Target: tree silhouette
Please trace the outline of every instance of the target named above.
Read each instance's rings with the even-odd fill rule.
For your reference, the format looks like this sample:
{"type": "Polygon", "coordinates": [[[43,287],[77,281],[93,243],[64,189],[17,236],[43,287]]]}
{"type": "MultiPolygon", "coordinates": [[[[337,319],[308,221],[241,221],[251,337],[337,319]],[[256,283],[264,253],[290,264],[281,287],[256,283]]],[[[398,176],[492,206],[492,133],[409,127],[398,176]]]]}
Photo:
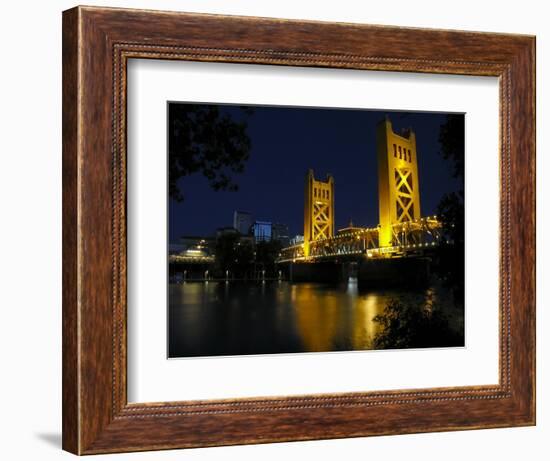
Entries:
{"type": "Polygon", "coordinates": [[[382,330],[376,335],[373,341],[373,348],[380,349],[419,348],[464,346],[464,336],[452,329],[447,318],[438,306],[430,303],[423,303],[392,300],[385,307],[383,313],[374,317],[374,321],[382,326],[382,330]]]}
{"type": "Polygon", "coordinates": [[[444,240],[450,242],[450,244],[443,244],[439,250],[439,257],[435,269],[445,286],[451,290],[457,303],[463,305],[464,301],[465,279],[465,251],[464,228],[465,224],[464,209],[465,211],[463,198],[457,193],[450,193],[444,195],[439,203],[437,211],[442,224],[442,235],[444,240]]]}
{"type": "Polygon", "coordinates": [[[465,139],[464,114],[447,114],[445,123],[440,126],[439,141],[441,148],[441,153],[443,158],[451,162],[453,175],[456,178],[460,178],[464,179],[465,153],[465,139]]]}
{"type": "Polygon", "coordinates": [[[282,247],[281,242],[277,240],[272,240],[268,241],[261,241],[256,244],[255,260],[259,270],[266,270],[266,276],[274,276],[276,273],[276,266],[275,261],[277,258],[282,247]]]}
{"type": "Polygon", "coordinates": [[[442,233],[445,241],[451,242],[449,245],[444,245],[440,248],[438,262],[434,268],[446,286],[452,290],[456,303],[464,305],[465,272],[465,218],[464,195],[465,138],[464,119],[463,114],[448,114],[445,123],[441,125],[439,137],[441,148],[441,155],[450,162],[453,176],[461,181],[461,189],[457,192],[445,194],[440,201],[437,208],[437,212],[442,224],[442,233]]]}
{"type": "Polygon", "coordinates": [[[217,271],[223,276],[228,269],[232,276],[238,278],[245,278],[251,274],[254,262],[254,248],[251,242],[245,240],[241,241],[240,235],[237,233],[222,235],[217,238],[215,249],[217,271]]]}
{"type": "Polygon", "coordinates": [[[191,174],[200,173],[208,180],[210,186],[215,190],[238,190],[238,186],[232,178],[232,174],[244,172],[245,163],[249,157],[251,142],[247,132],[247,116],[252,113],[252,109],[247,107],[241,107],[240,111],[242,116],[240,120],[223,111],[217,105],[171,103],[168,107],[169,115],[168,143],[169,157],[169,196],[177,201],[183,201],[184,193],[181,187],[180,179],[191,174]]]}

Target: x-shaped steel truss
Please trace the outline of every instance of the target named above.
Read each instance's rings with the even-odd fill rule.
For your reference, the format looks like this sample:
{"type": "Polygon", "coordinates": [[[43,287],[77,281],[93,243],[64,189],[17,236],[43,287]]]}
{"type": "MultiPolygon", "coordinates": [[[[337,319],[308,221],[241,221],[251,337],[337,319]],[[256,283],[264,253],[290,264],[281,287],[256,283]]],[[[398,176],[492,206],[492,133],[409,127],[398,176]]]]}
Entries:
{"type": "Polygon", "coordinates": [[[411,221],[414,219],[413,197],[412,170],[408,168],[395,168],[396,201],[397,213],[397,223],[411,221]]]}
{"type": "Polygon", "coordinates": [[[313,225],[312,234],[312,241],[314,241],[322,239],[326,239],[330,237],[330,223],[331,223],[329,214],[330,214],[329,203],[324,203],[317,202],[313,204],[313,217],[312,221],[313,225]]]}

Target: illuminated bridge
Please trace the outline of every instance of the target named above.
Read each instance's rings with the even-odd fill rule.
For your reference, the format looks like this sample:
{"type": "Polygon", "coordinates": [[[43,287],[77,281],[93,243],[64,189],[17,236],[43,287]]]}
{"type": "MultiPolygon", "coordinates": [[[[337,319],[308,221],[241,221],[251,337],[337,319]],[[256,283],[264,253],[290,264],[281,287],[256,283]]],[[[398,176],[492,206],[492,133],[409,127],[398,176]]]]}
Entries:
{"type": "Polygon", "coordinates": [[[325,181],[316,180],[311,169],[306,176],[304,200],[304,242],[281,250],[277,263],[282,264],[301,264],[339,262],[356,262],[405,258],[418,259],[430,253],[442,240],[441,223],[436,216],[421,216],[415,132],[409,129],[401,134],[394,134],[390,120],[386,119],[377,127],[377,140],[379,224],[370,228],[354,227],[352,223],[346,229],[334,230],[334,178],[328,175],[325,181]]]}
{"type": "Polygon", "coordinates": [[[369,258],[415,256],[425,253],[439,244],[442,238],[441,233],[441,223],[433,216],[417,219],[409,222],[392,225],[392,245],[383,247],[379,246],[379,227],[373,228],[350,228],[341,230],[335,236],[314,241],[309,243],[309,255],[305,257],[304,244],[298,244],[283,249],[278,260],[279,263],[288,262],[305,261],[312,262],[334,258],[354,257],[359,255],[369,258]]]}

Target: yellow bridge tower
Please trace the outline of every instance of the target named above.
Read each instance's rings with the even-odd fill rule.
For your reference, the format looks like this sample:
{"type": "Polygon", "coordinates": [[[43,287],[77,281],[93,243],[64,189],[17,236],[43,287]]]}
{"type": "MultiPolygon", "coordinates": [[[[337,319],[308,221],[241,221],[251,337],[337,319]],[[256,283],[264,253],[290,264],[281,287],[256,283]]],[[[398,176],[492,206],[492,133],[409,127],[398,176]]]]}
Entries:
{"type": "Polygon", "coordinates": [[[308,257],[310,253],[309,249],[310,243],[318,240],[332,238],[334,235],[334,180],[331,175],[327,175],[326,181],[320,181],[315,179],[313,170],[310,169],[306,175],[305,184],[304,225],[304,256],[308,257]]]}
{"type": "Polygon", "coordinates": [[[379,233],[379,247],[392,246],[392,232],[394,224],[404,223],[421,217],[416,145],[415,133],[410,129],[399,135],[393,132],[391,121],[387,118],[378,125],[377,134],[379,209],[380,228],[379,233]]]}

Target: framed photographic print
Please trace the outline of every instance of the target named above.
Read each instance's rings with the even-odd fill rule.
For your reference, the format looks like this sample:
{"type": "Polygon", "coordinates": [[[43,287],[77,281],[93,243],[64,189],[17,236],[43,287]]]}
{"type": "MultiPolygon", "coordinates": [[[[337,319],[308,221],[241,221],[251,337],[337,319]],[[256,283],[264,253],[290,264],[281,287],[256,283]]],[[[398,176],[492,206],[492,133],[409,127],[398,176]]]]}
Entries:
{"type": "Polygon", "coordinates": [[[526,36],[88,7],[77,7],[63,13],[63,448],[84,454],[529,425],[535,424],[535,226],[534,37],[526,36]]]}

